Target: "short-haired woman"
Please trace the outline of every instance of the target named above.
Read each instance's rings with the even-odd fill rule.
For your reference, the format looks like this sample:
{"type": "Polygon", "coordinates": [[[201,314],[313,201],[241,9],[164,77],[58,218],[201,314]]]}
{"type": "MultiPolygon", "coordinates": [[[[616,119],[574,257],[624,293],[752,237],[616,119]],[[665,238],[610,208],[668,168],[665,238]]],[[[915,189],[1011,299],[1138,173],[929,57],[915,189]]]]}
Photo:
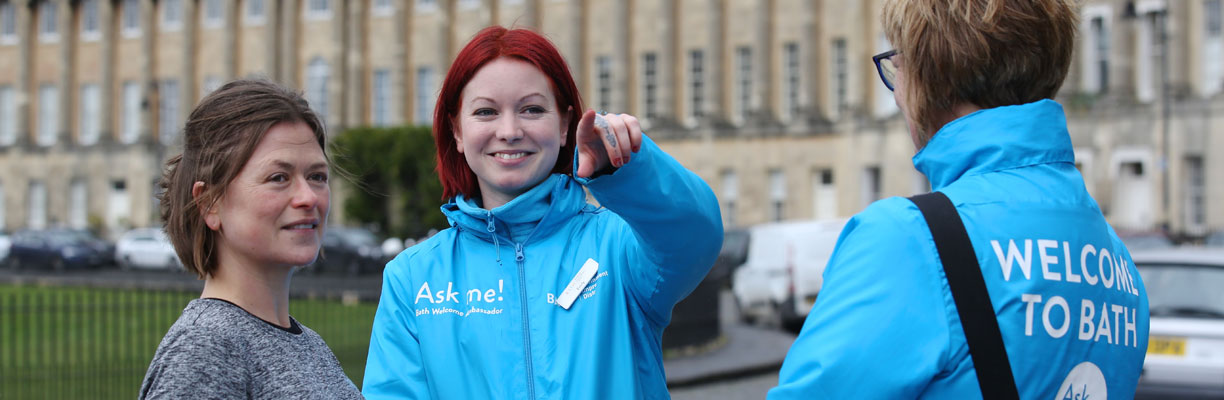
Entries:
{"type": "Polygon", "coordinates": [[[202,100],[186,122],[183,153],[168,160],[162,181],[161,212],[167,233],[184,266],[206,281],[201,298],[191,301],[163,339],[149,367],[140,392],[140,398],[311,399],[353,399],[362,397],[322,338],[298,322],[289,315],[289,283],[294,268],[310,264],[318,255],[329,204],[329,168],[323,124],[299,94],[264,80],[238,80],[225,85],[202,100]]]}
{"type": "Polygon", "coordinates": [[[672,307],[701,281],[717,255],[723,237],[717,199],[703,180],[680,165],[645,136],[633,116],[584,114],[576,86],[560,53],[546,38],[530,30],[492,27],[480,31],[458,54],[441,88],[433,131],[438,153],[438,172],[449,201],[442,208],[452,227],[409,249],[388,264],[374,324],[363,390],[368,398],[456,399],[548,398],[553,399],[642,399],[667,397],[660,336],[670,320],[672,307]],[[586,203],[585,186],[602,207],[586,203]]]}
{"type": "Polygon", "coordinates": [[[885,34],[896,50],[875,56],[880,76],[896,98],[918,153],[912,159],[937,193],[913,199],[891,198],[876,202],[854,217],[847,225],[825,271],[823,290],[781,369],[779,386],[769,392],[769,399],[850,398],[904,399],[909,398],[1129,398],[1134,395],[1148,340],[1148,304],[1145,291],[1125,246],[1107,223],[1074,164],[1074,153],[1062,107],[1052,100],[1066,77],[1075,44],[1078,0],[886,0],[882,20],[885,34]],[[942,223],[963,222],[969,245],[953,252],[942,223]],[[946,204],[944,216],[927,220],[916,204],[946,204]],[[962,290],[969,276],[977,276],[985,291],[962,290]],[[941,232],[938,246],[928,220],[941,232]],[[982,295],[976,299],[953,293],[982,295]],[[997,323],[994,338],[987,332],[997,323]]]}

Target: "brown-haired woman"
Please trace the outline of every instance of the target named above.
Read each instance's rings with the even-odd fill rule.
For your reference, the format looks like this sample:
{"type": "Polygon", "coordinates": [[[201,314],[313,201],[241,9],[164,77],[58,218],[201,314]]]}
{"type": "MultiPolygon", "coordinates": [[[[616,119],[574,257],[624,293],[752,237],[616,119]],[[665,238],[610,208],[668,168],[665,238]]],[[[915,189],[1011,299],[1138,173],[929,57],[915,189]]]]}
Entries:
{"type": "Polygon", "coordinates": [[[887,38],[897,49],[874,57],[880,77],[896,98],[918,152],[912,159],[936,192],[911,199],[893,198],[877,201],[848,222],[825,270],[822,291],[781,369],[779,386],[768,393],[771,400],[823,398],[1089,399],[1134,397],[1148,339],[1148,300],[1128,252],[1087,191],[1074,162],[1074,152],[1062,107],[1053,99],[1067,74],[1075,41],[1078,0],[886,0],[882,23],[887,38]]]}
{"type": "Polygon", "coordinates": [[[161,212],[167,233],[185,267],[206,281],[201,298],[191,301],[163,339],[149,367],[141,389],[140,398],[238,398],[261,399],[302,398],[334,399],[362,397],[323,340],[314,332],[298,323],[289,314],[289,283],[294,268],[312,263],[319,253],[322,231],[329,207],[329,168],[323,124],[299,94],[264,80],[241,80],[228,83],[202,100],[190,116],[185,128],[183,153],[168,160],[162,181],[161,212]]]}

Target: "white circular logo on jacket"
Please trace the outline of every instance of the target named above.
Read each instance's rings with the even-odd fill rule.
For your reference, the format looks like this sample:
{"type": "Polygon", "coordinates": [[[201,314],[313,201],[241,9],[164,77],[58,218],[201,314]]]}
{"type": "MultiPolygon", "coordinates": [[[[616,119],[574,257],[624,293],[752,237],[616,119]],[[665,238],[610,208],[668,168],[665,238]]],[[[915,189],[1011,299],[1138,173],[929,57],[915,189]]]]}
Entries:
{"type": "Polygon", "coordinates": [[[1107,387],[1105,379],[1099,367],[1090,362],[1083,362],[1074,367],[1061,385],[1054,400],[1107,400],[1107,387]]]}

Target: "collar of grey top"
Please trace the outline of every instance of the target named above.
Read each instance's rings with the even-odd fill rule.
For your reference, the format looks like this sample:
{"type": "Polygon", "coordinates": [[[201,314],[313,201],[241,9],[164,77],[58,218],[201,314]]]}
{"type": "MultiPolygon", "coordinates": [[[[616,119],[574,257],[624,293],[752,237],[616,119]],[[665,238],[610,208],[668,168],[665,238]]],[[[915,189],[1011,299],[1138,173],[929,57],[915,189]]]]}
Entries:
{"type": "Polygon", "coordinates": [[[267,324],[275,328],[288,333],[297,335],[303,332],[302,328],[294,318],[290,317],[290,327],[284,327],[258,317],[234,303],[230,302],[230,301],[218,298],[210,298],[202,298],[202,300],[213,300],[225,303],[230,305],[267,324]]]}

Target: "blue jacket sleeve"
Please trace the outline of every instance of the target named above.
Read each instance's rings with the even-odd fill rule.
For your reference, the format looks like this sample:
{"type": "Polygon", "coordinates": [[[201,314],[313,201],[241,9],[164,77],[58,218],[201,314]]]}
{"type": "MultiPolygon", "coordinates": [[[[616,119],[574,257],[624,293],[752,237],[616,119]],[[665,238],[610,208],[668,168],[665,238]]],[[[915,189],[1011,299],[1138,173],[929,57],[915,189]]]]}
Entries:
{"type": "MultiPolygon", "coordinates": [[[[706,182],[664,152],[644,134],[639,152],[632,154],[630,162],[611,173],[592,179],[577,178],[579,182],[587,187],[598,202],[621,217],[628,225],[634,237],[631,243],[631,260],[638,261],[631,272],[633,276],[631,290],[657,324],[664,325],[669,321],[672,307],[697,286],[712,266],[721,246],[723,231],[718,201],[706,182]]],[[[577,156],[574,167],[577,171],[577,156]]]]}
{"type": "Polygon", "coordinates": [[[938,261],[932,238],[915,206],[906,199],[892,198],[874,204],[847,222],[825,271],[823,288],[799,335],[789,351],[780,373],[779,385],[768,393],[769,400],[825,398],[887,399],[913,398],[919,395],[930,381],[948,364],[950,343],[948,323],[950,296],[938,261]]]}
{"type": "Polygon", "coordinates": [[[405,300],[411,293],[405,275],[407,265],[398,265],[402,268],[392,268],[400,260],[394,260],[385,271],[382,290],[373,325],[363,384],[363,395],[369,399],[393,398],[398,399],[431,399],[415,322],[415,314],[410,302],[405,300]]]}

